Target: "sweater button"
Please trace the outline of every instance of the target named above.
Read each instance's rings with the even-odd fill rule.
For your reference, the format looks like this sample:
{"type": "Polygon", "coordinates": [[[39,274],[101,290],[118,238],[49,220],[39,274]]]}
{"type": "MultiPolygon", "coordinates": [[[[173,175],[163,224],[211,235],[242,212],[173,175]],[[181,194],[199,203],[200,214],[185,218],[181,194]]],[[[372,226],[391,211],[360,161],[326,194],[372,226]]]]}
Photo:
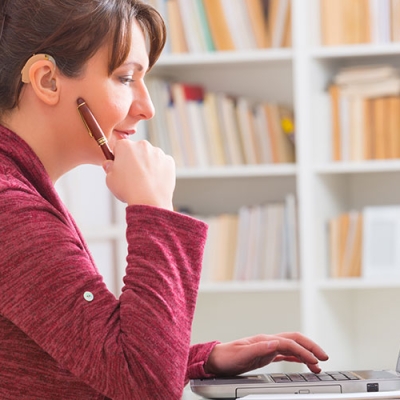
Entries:
{"type": "Polygon", "coordinates": [[[89,302],[92,302],[94,299],[94,295],[90,292],[85,292],[84,295],[84,299],[89,302]]]}

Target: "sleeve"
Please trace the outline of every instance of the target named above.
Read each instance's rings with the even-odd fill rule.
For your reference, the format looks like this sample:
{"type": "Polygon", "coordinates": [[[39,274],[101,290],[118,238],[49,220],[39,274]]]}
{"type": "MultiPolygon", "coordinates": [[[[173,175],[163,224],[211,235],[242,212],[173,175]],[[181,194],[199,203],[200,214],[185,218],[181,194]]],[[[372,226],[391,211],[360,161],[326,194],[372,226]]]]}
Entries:
{"type": "Polygon", "coordinates": [[[190,217],[170,211],[147,206],[131,206],[127,208],[127,233],[128,251],[126,272],[122,294],[118,300],[110,293],[93,265],[84,243],[68,219],[41,197],[18,190],[0,196],[1,256],[0,265],[0,313],[33,340],[63,368],[100,393],[110,398],[140,400],[147,398],[157,399],[180,398],[184,387],[189,357],[191,326],[195,305],[207,228],[205,224],[190,217]],[[84,295],[90,293],[89,301],[84,295]]]}
{"type": "Polygon", "coordinates": [[[211,377],[214,375],[204,373],[204,366],[207,361],[210,354],[216,345],[221,342],[214,341],[215,342],[211,342],[202,344],[191,345],[189,356],[189,361],[185,380],[186,384],[190,379],[204,378],[211,377]]]}

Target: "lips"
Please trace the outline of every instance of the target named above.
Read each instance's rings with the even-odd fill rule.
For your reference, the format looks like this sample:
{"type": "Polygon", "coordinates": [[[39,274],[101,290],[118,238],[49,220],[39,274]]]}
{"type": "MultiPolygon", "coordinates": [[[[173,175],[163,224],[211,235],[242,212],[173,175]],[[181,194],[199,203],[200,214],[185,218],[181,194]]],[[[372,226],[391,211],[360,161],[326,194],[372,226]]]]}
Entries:
{"type": "Polygon", "coordinates": [[[135,130],[131,130],[123,131],[114,129],[115,133],[123,139],[127,139],[130,136],[135,134],[136,132],[135,130]]]}

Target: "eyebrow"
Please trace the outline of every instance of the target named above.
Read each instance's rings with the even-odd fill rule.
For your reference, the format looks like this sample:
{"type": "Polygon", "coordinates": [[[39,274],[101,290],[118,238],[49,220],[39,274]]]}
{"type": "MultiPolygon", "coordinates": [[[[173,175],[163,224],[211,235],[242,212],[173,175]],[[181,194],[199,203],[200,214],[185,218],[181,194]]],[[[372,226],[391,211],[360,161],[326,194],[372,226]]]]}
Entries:
{"type": "Polygon", "coordinates": [[[145,69],[144,68],[140,63],[134,62],[127,62],[121,65],[126,66],[134,66],[136,70],[137,69],[140,73],[141,72],[145,69]]]}

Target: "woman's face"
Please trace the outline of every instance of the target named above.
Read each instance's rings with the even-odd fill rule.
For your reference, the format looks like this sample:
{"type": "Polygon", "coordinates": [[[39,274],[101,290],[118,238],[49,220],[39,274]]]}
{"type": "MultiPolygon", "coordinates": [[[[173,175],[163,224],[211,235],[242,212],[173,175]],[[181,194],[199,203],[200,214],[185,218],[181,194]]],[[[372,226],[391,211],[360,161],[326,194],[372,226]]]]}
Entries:
{"type": "Polygon", "coordinates": [[[69,81],[63,87],[62,100],[68,109],[64,123],[70,133],[69,138],[73,140],[74,156],[76,163],[92,163],[99,164],[104,161],[104,155],[94,139],[90,137],[82,121],[77,108],[76,100],[80,97],[84,99],[97,120],[109,142],[112,151],[118,140],[125,139],[136,132],[138,121],[152,118],[154,114],[154,108],[144,82],[144,78],[149,62],[143,33],[138,23],[134,22],[132,33],[132,45],[129,55],[124,63],[109,75],[108,71],[109,49],[107,45],[102,48],[88,61],[82,77],[73,79],[69,78],[61,78],[69,81]]]}

